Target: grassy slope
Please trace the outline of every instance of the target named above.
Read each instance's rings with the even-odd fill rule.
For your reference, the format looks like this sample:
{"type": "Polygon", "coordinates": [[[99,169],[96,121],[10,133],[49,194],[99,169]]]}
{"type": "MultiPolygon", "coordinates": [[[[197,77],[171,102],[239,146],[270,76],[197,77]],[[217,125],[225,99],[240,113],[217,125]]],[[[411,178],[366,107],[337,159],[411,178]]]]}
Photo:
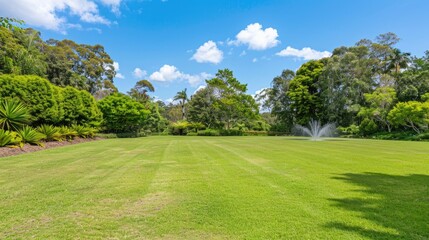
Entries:
{"type": "Polygon", "coordinates": [[[280,137],[151,137],[138,139],[116,139],[87,143],[0,159],[0,238],[51,238],[170,239],[272,239],[279,238],[312,239],[429,239],[429,143],[359,140],[312,142],[280,137]]]}

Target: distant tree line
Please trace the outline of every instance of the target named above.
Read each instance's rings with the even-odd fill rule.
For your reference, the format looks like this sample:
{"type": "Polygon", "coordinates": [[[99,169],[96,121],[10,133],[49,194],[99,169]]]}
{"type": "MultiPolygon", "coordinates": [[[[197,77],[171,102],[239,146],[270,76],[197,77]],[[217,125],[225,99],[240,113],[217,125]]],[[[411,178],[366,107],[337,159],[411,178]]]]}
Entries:
{"type": "Polygon", "coordinates": [[[275,119],[272,129],[277,129],[281,131],[290,131],[294,124],[305,124],[311,119],[318,119],[324,122],[333,122],[340,126],[345,134],[366,136],[384,132],[401,131],[413,131],[417,134],[427,131],[429,122],[429,52],[427,51],[423,57],[412,57],[409,53],[405,53],[395,47],[400,39],[393,33],[386,33],[378,36],[374,42],[367,39],[361,40],[351,47],[340,47],[335,49],[331,57],[305,62],[296,72],[289,70],[284,70],[280,76],[274,78],[270,88],[265,89],[259,98],[265,100],[263,105],[275,119]]]}

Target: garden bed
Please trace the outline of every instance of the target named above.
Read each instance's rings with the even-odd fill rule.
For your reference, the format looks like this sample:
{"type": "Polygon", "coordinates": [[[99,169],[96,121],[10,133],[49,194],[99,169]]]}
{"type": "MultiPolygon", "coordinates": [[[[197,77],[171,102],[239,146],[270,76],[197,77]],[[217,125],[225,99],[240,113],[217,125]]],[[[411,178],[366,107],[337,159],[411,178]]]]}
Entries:
{"type": "Polygon", "coordinates": [[[7,147],[0,147],[0,157],[3,157],[17,155],[25,153],[33,152],[42,150],[50,148],[58,147],[75,144],[86,142],[100,140],[104,138],[97,137],[95,138],[76,138],[72,140],[68,141],[62,141],[44,142],[44,147],[43,147],[36,145],[25,144],[22,148],[17,147],[13,148],[7,147]]]}

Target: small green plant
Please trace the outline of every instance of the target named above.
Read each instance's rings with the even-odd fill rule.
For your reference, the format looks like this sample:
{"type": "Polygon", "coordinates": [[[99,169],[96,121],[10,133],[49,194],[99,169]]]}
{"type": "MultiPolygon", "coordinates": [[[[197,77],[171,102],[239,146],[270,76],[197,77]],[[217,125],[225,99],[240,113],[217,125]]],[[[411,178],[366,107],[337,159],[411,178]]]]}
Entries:
{"type": "Polygon", "coordinates": [[[199,131],[198,132],[198,136],[220,136],[220,134],[218,130],[212,129],[205,129],[207,130],[199,131]]]}
{"type": "Polygon", "coordinates": [[[72,129],[78,134],[76,135],[82,138],[93,138],[95,136],[96,130],[96,129],[90,127],[86,127],[81,125],[74,125],[73,124],[72,129]]]}
{"type": "Polygon", "coordinates": [[[6,130],[17,130],[21,127],[29,122],[31,116],[28,112],[28,110],[19,100],[15,99],[11,99],[9,100],[3,100],[0,104],[0,128],[6,130]]]}
{"type": "Polygon", "coordinates": [[[63,126],[58,129],[58,130],[60,134],[61,138],[61,139],[70,140],[74,139],[77,135],[77,132],[69,127],[65,126],[63,126]]]}
{"type": "Polygon", "coordinates": [[[26,125],[21,129],[17,131],[17,132],[23,143],[29,143],[29,144],[42,146],[44,145],[40,142],[45,136],[37,131],[33,128],[29,126],[26,125]]]}
{"type": "Polygon", "coordinates": [[[185,121],[178,121],[170,124],[169,128],[170,132],[170,134],[175,135],[186,135],[188,131],[188,128],[191,126],[189,122],[185,121]]]}
{"type": "Polygon", "coordinates": [[[13,147],[19,145],[20,145],[21,141],[20,137],[18,136],[16,132],[7,131],[7,130],[0,129],[0,147],[13,147]]]}
{"type": "Polygon", "coordinates": [[[62,140],[62,136],[58,128],[51,125],[47,125],[46,124],[39,126],[37,129],[37,131],[45,136],[43,139],[43,140],[50,141],[60,141],[62,140]]]}
{"type": "Polygon", "coordinates": [[[196,132],[189,132],[188,131],[187,136],[198,136],[198,133],[196,132]]]}
{"type": "Polygon", "coordinates": [[[223,136],[241,136],[243,135],[243,131],[238,129],[224,129],[220,130],[220,135],[223,136]]]}

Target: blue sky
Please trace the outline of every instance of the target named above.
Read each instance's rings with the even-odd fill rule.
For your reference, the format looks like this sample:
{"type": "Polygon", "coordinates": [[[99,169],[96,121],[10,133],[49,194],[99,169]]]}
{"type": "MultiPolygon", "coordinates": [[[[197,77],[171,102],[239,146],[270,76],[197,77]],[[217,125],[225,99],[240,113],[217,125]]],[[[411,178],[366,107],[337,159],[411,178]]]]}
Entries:
{"type": "Polygon", "coordinates": [[[139,79],[150,79],[157,91],[152,95],[164,100],[170,99],[177,91],[187,88],[190,94],[204,84],[204,79],[214,75],[218,69],[228,68],[232,70],[239,81],[248,84],[248,93],[253,94],[258,90],[270,86],[270,81],[284,69],[296,70],[306,60],[327,56],[335,47],[352,45],[362,38],[374,39],[379,33],[394,32],[402,39],[398,46],[401,50],[420,56],[429,48],[429,31],[428,24],[429,0],[404,0],[320,1],[301,1],[213,0],[154,0],[150,1],[136,0],[0,0],[0,15],[24,19],[27,25],[41,30],[43,38],[70,39],[79,43],[102,44],[119,67],[118,76],[115,80],[115,84],[121,92],[127,92],[139,79]]]}

